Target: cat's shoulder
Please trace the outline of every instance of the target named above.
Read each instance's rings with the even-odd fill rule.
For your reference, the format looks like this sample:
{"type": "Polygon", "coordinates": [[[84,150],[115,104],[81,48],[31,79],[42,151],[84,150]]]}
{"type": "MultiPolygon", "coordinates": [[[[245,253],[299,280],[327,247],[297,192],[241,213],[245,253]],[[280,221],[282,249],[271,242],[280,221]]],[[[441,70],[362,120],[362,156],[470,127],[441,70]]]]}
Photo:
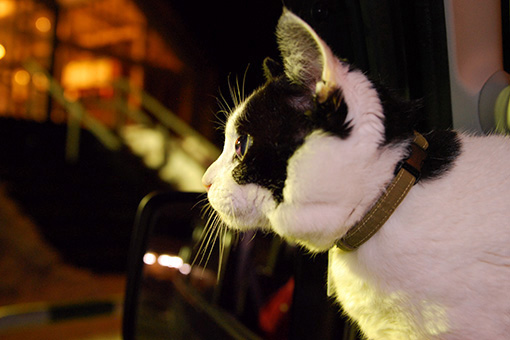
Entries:
{"type": "MultiPolygon", "coordinates": [[[[467,163],[472,164],[476,163],[478,167],[485,167],[481,164],[485,164],[490,169],[492,164],[508,164],[510,167],[510,137],[505,135],[491,134],[483,136],[454,130],[439,130],[423,134],[429,143],[427,151],[428,155],[422,169],[422,180],[432,180],[442,177],[452,170],[456,164],[460,164],[467,163]]],[[[494,172],[503,171],[507,171],[504,169],[493,169],[494,172]]]]}
{"type": "MultiPolygon", "coordinates": [[[[429,153],[422,170],[422,184],[438,183],[443,191],[448,187],[462,187],[466,190],[476,191],[479,197],[484,192],[502,192],[510,193],[510,136],[494,134],[484,135],[455,131],[444,131],[424,134],[429,141],[429,153]]],[[[489,195],[483,199],[490,199],[489,195]]]]}

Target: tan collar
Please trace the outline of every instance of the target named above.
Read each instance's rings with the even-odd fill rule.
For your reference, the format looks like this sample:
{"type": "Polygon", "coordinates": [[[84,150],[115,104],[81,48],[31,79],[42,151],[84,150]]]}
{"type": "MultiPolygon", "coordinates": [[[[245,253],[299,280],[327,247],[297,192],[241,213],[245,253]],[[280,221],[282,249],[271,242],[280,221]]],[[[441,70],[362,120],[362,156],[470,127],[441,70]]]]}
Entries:
{"type": "Polygon", "coordinates": [[[365,242],[377,232],[392,214],[405,197],[413,185],[418,182],[423,162],[427,156],[428,141],[420,134],[415,131],[415,137],[411,145],[411,152],[409,157],[401,163],[396,175],[383,194],[368,212],[357,224],[350,228],[344,236],[335,242],[336,246],[345,251],[352,251],[356,249],[365,242]]]}

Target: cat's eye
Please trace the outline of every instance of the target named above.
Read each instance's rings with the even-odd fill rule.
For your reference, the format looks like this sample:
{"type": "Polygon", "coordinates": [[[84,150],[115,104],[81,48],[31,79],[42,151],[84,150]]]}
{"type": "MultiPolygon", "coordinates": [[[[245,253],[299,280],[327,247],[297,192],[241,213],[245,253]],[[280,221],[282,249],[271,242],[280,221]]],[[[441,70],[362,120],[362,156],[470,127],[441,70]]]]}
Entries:
{"type": "Polygon", "coordinates": [[[243,160],[249,148],[252,144],[253,140],[251,136],[246,134],[247,135],[242,135],[238,137],[235,143],[235,150],[237,157],[239,160],[243,160]]]}

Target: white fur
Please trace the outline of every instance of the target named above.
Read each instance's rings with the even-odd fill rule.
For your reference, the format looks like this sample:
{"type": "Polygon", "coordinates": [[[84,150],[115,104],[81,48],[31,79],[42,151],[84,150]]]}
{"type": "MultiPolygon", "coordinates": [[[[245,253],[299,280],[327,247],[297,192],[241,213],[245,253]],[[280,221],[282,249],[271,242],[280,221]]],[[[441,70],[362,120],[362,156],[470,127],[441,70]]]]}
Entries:
{"type": "Polygon", "coordinates": [[[510,196],[510,176],[504,171],[510,167],[510,142],[508,138],[495,136],[484,138],[462,136],[463,152],[450,174],[444,178],[415,186],[395,213],[375,236],[356,252],[348,253],[333,248],[333,283],[338,298],[348,313],[359,322],[364,332],[372,339],[508,339],[510,327],[510,215],[506,199],[510,196]]]}
{"type": "MultiPolygon", "coordinates": [[[[275,204],[270,191],[253,184],[238,186],[230,175],[236,164],[234,144],[238,136],[233,124],[243,112],[244,104],[240,105],[227,122],[224,152],[204,175],[204,184],[209,187],[209,199],[212,206],[231,227],[242,229],[258,227],[270,228],[288,240],[302,245],[312,251],[331,251],[330,277],[335,296],[349,315],[358,322],[365,335],[370,339],[406,340],[423,339],[460,340],[497,339],[510,339],[510,211],[507,201],[510,197],[510,139],[501,136],[477,137],[461,134],[461,153],[451,169],[442,178],[417,183],[381,230],[356,251],[347,253],[333,247],[333,243],[361,218],[380,195],[392,177],[395,165],[404,155],[403,147],[381,147],[384,132],[382,108],[376,93],[365,76],[357,71],[349,72],[347,66],[334,57],[327,46],[314,34],[313,40],[321,46],[320,64],[328,69],[327,76],[316,88],[318,96],[327,88],[340,87],[349,108],[348,119],[354,127],[351,134],[345,141],[318,130],[307,136],[304,143],[289,160],[282,204],[275,204]]],[[[288,11],[284,13],[284,23],[303,24],[304,29],[310,31],[310,27],[288,11]]]]}

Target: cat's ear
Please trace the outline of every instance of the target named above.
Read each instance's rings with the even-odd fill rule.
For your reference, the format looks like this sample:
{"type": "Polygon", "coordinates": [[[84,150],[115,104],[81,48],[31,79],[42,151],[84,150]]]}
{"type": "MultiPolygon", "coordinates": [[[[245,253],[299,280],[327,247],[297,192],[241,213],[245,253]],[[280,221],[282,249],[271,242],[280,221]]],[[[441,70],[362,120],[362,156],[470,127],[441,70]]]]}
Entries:
{"type": "Polygon", "coordinates": [[[333,76],[335,68],[337,64],[336,59],[331,50],[327,45],[308,24],[284,7],[283,13],[278,22],[277,31],[278,46],[283,59],[285,72],[288,78],[294,83],[308,87],[314,92],[320,102],[325,101],[334,90],[338,87],[333,76]]]}
{"type": "Polygon", "coordinates": [[[283,66],[278,62],[271,58],[267,57],[266,57],[263,62],[263,67],[264,75],[266,79],[266,81],[269,81],[275,78],[276,78],[284,73],[283,66]]]}

